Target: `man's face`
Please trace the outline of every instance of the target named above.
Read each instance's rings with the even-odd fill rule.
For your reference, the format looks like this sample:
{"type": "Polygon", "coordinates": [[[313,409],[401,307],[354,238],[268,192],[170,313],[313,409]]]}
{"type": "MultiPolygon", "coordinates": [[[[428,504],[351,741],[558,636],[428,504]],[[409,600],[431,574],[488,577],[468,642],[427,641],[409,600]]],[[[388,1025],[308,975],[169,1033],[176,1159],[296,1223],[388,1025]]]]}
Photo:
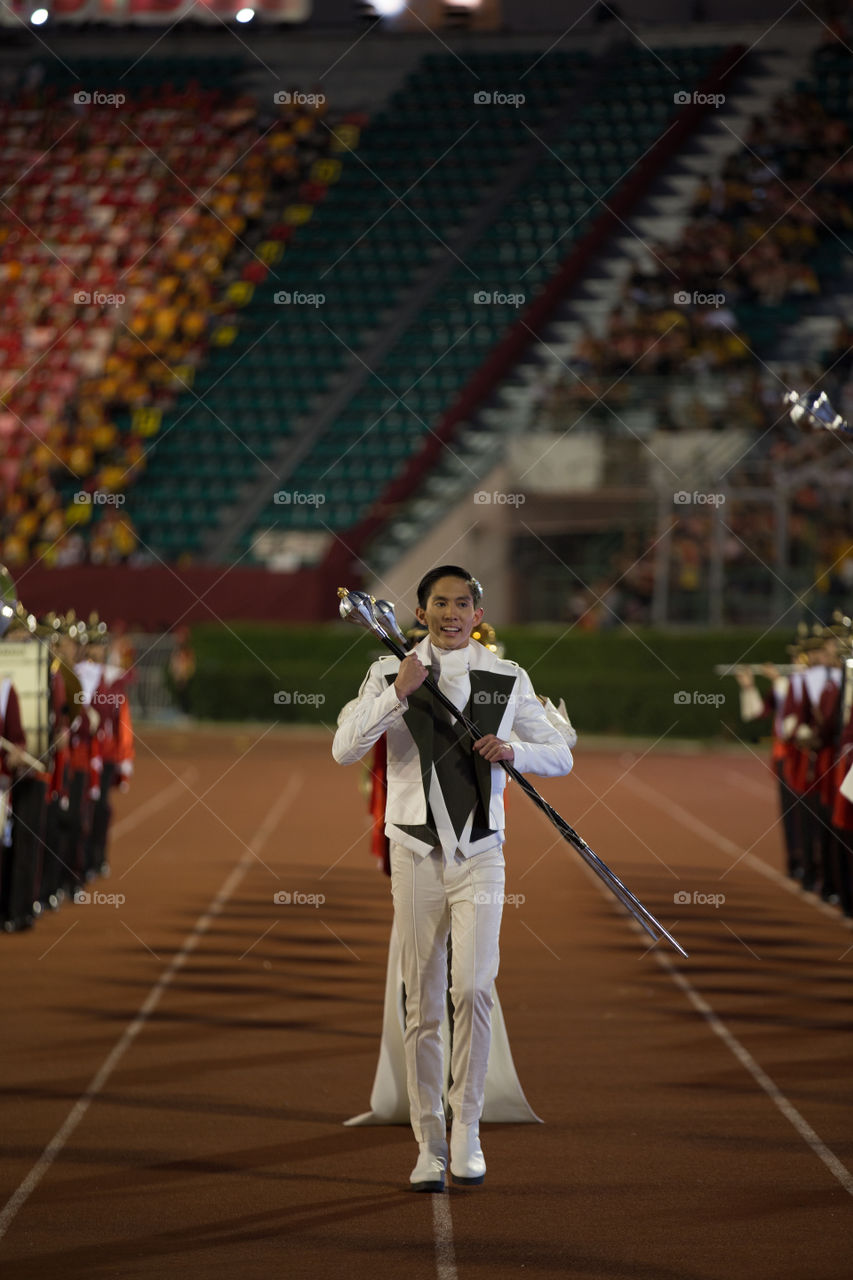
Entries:
{"type": "Polygon", "coordinates": [[[430,640],[437,648],[448,650],[464,648],[468,645],[472,631],[483,617],[483,608],[475,608],[470,586],[464,579],[453,576],[446,576],[433,583],[425,608],[416,608],[416,615],[419,621],[428,628],[430,640]]]}

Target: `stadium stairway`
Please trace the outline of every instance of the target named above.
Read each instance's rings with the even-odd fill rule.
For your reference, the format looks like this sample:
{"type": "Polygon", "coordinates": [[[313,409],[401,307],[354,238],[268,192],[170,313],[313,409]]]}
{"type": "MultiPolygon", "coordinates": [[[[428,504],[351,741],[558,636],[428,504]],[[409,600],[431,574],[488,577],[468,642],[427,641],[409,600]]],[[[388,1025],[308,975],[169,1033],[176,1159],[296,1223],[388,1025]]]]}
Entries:
{"type": "MultiPolygon", "coordinates": [[[[853,243],[850,236],[826,235],[818,251],[814,264],[821,286],[819,295],[800,304],[798,315],[794,321],[779,328],[769,362],[772,367],[781,369],[792,364],[817,363],[824,352],[832,346],[840,321],[849,324],[853,311],[853,243]]],[[[813,68],[809,76],[798,81],[797,88],[815,94],[828,114],[844,119],[853,130],[853,72],[846,49],[842,55],[823,52],[820,66],[813,68]]]]}
{"type": "MultiPolygon", "coordinates": [[[[561,307],[543,336],[543,341],[522,361],[498,393],[497,405],[483,414],[484,426],[501,435],[508,424],[528,423],[538,390],[544,381],[548,386],[565,367],[571,367],[573,348],[586,327],[601,338],[631,270],[649,257],[648,243],[677,243],[688,221],[690,208],[701,181],[719,173],[728,157],[740,149],[751,118],[762,113],[805,72],[812,48],[804,44],[752,57],[735,94],[728,95],[723,108],[710,114],[666,169],[635,217],[627,220],[626,234],[615,238],[610,249],[600,255],[578,292],[561,307]]],[[[641,410],[628,410],[621,424],[614,420],[614,428],[644,436],[652,426],[641,410]]]]}
{"type": "MultiPolygon", "coordinates": [[[[452,505],[482,485],[488,490],[488,477],[503,455],[506,443],[522,426],[514,413],[501,413],[499,424],[482,409],[498,382],[501,386],[532,337],[544,331],[550,314],[547,302],[561,301],[566,290],[574,291],[593,269],[597,253],[617,236],[634,207],[645,196],[662,163],[668,161],[669,150],[691,137],[701,121],[701,113],[681,119],[679,129],[672,128],[673,86],[659,77],[653,90],[647,81],[641,90],[647,99],[656,95],[659,109],[668,95],[670,110],[662,112],[658,127],[659,146],[646,139],[641,157],[623,161],[622,175],[630,173],[629,181],[610,180],[617,193],[607,195],[607,211],[589,219],[583,230],[588,234],[570,239],[574,251],[566,256],[560,271],[552,276],[552,296],[536,315],[529,313],[506,342],[493,352],[490,363],[445,418],[441,430],[456,428],[451,447],[436,448],[436,441],[430,441],[426,453],[408,473],[415,480],[419,466],[424,477],[407,492],[401,484],[383,497],[395,518],[383,523],[377,514],[367,526],[346,537],[349,548],[358,550],[371,537],[368,557],[374,570],[381,572],[422,539],[430,526],[442,518],[452,505]]],[[[669,61],[679,66],[686,82],[695,84],[711,64],[726,65],[739,55],[704,49],[704,65],[692,49],[677,51],[666,50],[669,61]]],[[[612,63],[613,81],[622,85],[631,80],[631,63],[638,51],[625,51],[622,61],[612,63]]],[[[611,84],[602,102],[588,104],[589,117],[600,126],[608,104],[619,100],[611,84]]],[[[533,219],[537,191],[522,194],[514,216],[533,219]]],[[[575,160],[580,181],[585,179],[583,160],[575,160]]],[[[510,220],[502,215],[504,228],[510,220]]]]}
{"type": "MultiPolygon", "coordinates": [[[[305,208],[284,255],[272,260],[268,278],[245,295],[193,386],[164,417],[149,467],[129,500],[129,515],[145,510],[145,543],[168,560],[174,548],[220,560],[231,555],[249,514],[271,507],[274,524],[308,538],[317,509],[272,501],[317,438],[353,401],[364,366],[376,367],[383,350],[400,337],[402,316],[414,314],[435,282],[445,247],[466,231],[524,151],[529,134],[511,107],[475,112],[474,88],[485,76],[509,88],[531,63],[529,57],[483,54],[473,80],[470,65],[445,55],[428,55],[356,145],[342,147],[336,172],[315,208],[305,208]],[[149,501],[146,492],[155,480],[172,494],[166,505],[149,501]],[[459,112],[464,108],[472,118],[460,127],[459,112]],[[239,514],[229,523],[228,508],[239,514]]],[[[370,505],[396,468],[415,450],[410,432],[382,440],[357,491],[343,486],[323,514],[345,528],[357,515],[352,500],[370,505]]],[[[532,127],[542,128],[590,59],[586,53],[557,54],[526,90],[532,127]]],[[[347,450],[338,436],[320,471],[347,450]]],[[[237,556],[252,543],[247,534],[237,556]]],[[[314,487],[299,483],[299,494],[314,487]]]]}
{"type": "MultiPolygon", "coordinates": [[[[495,186],[454,240],[445,235],[445,258],[440,249],[410,296],[386,324],[375,349],[355,358],[363,365],[357,379],[337,387],[337,397],[325,405],[307,433],[279,458],[277,486],[292,498],[275,510],[270,484],[262,485],[243,517],[226,528],[224,539],[206,546],[211,559],[248,554],[253,543],[275,527],[304,537],[313,533],[329,542],[334,534],[357,529],[359,539],[367,536],[366,521],[382,520],[383,508],[400,501],[400,489],[410,485],[412,474],[431,465],[438,436],[431,423],[444,425],[462,390],[475,380],[490,389],[496,377],[487,360],[504,360],[502,344],[511,331],[526,338],[512,306],[478,307],[481,296],[542,297],[591,228],[602,229],[599,202],[640,199],[650,178],[648,157],[662,135],[682,138],[697,125],[703,110],[681,109],[673,91],[672,73],[691,91],[703,82],[722,51],[712,47],[667,51],[677,74],[643,50],[624,45],[599,62],[571,97],[559,92],[566,73],[555,60],[538,63],[534,85],[539,93],[553,86],[552,103],[559,108],[544,154],[527,140],[541,134],[549,121],[539,102],[541,120],[503,117],[504,149],[515,141],[509,180],[495,186]],[[293,497],[320,493],[321,503],[296,502],[293,497]]],[[[421,191],[423,214],[442,231],[455,213],[458,224],[461,191],[447,193],[447,175],[440,175],[444,204],[421,191]]],[[[523,68],[493,55],[479,70],[484,84],[511,85],[523,68]]],[[[435,58],[431,70],[440,88],[455,69],[454,60],[435,58]]],[[[474,475],[468,463],[445,453],[463,477],[474,475]]],[[[459,138],[459,97],[448,112],[459,138]]],[[[411,86],[396,110],[405,112],[416,95],[411,86]]],[[[424,164],[410,171],[416,185],[424,164]]],[[[472,93],[467,80],[461,93],[472,93]]],[[[433,88],[433,102],[443,95],[433,88]]],[[[322,227],[325,208],[315,225],[322,227]]]]}
{"type": "MultiPolygon", "coordinates": [[[[455,267],[470,256],[513,191],[530,179],[535,160],[526,130],[510,106],[494,112],[474,102],[476,84],[498,82],[521,93],[519,81],[530,61],[521,54],[468,54],[464,63],[448,56],[429,55],[365,134],[365,145],[349,166],[350,190],[340,185],[341,204],[331,228],[328,206],[321,210],[315,226],[326,259],[322,276],[332,297],[350,277],[361,294],[370,288],[369,262],[379,254],[383,264],[383,309],[376,325],[363,334],[345,330],[343,319],[325,308],[319,318],[333,351],[337,343],[341,364],[340,374],[310,421],[269,461],[274,483],[263,482],[207,544],[207,555],[214,560],[246,554],[258,538],[269,540],[271,526],[277,526],[304,546],[313,533],[321,544],[329,540],[322,529],[349,527],[417,450],[417,437],[446,394],[478,359],[482,345],[471,354],[463,346],[432,386],[423,386],[414,421],[398,409],[398,394],[423,378],[422,353],[432,348],[432,333],[425,339],[417,327],[431,306],[440,344],[453,323],[462,334],[478,279],[469,268],[454,319],[447,324],[447,286],[455,267]],[[276,494],[293,497],[322,493],[324,503],[273,502],[276,494]],[[401,198],[388,202],[401,181],[409,183],[401,198]],[[429,129],[423,130],[425,110],[430,114],[429,129]],[[369,433],[372,437],[365,449],[358,446],[369,433]]],[[[524,90],[529,121],[548,136],[550,119],[576,107],[605,75],[600,65],[586,71],[587,54],[554,55],[524,90]]]]}

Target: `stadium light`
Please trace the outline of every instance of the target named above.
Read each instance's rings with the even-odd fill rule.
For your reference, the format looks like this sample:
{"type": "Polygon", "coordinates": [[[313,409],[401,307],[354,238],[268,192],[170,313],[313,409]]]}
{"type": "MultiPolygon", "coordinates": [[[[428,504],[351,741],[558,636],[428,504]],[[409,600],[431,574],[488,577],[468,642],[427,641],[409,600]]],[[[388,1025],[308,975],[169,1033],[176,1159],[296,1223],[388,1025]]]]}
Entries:
{"type": "Polygon", "coordinates": [[[370,6],[379,17],[392,17],[402,12],[406,6],[406,0],[371,0],[370,6]]]}
{"type": "Polygon", "coordinates": [[[41,7],[34,10],[29,18],[32,25],[42,25],[48,20],[49,14],[48,9],[41,7]]]}
{"type": "Polygon", "coordinates": [[[236,21],[244,24],[249,22],[255,17],[255,10],[251,8],[245,7],[237,11],[236,16],[235,14],[236,21]]]}

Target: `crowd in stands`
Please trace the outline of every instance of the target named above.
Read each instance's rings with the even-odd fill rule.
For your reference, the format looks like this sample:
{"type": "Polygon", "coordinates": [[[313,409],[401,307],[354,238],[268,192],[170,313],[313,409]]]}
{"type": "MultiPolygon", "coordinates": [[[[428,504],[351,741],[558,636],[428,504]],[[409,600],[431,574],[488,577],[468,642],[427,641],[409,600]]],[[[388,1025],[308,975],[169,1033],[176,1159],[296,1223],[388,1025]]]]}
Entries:
{"type": "MultiPolygon", "coordinates": [[[[728,473],[729,501],[718,517],[713,506],[673,510],[665,551],[668,556],[668,615],[676,621],[707,621],[712,559],[717,558],[725,583],[743,583],[745,596],[758,580],[770,591],[781,543],[789,576],[813,588],[828,610],[853,587],[853,553],[848,532],[849,510],[829,510],[825,483],[843,450],[853,450],[853,440],[793,428],[782,402],[785,389],[825,389],[838,412],[853,422],[853,328],[839,319],[835,338],[817,360],[774,371],[756,352],[750,325],[779,309],[816,297],[822,286],[813,259],[817,246],[853,236],[853,140],[848,122],[828,115],[815,94],[798,91],[776,102],[767,117],[753,119],[743,147],[726,161],[719,175],[701,184],[681,239],[676,245],[653,244],[629,276],[601,337],[587,329],[576,344],[568,363],[535,402],[531,424],[535,429],[562,432],[573,424],[625,433],[633,411],[643,407],[655,430],[748,428],[754,442],[743,461],[728,473]],[[783,473],[792,480],[782,507],[737,494],[744,486],[764,487],[769,494],[783,473]]],[[[625,552],[608,576],[575,593],[569,604],[570,620],[584,628],[650,621],[660,528],[651,521],[645,546],[633,547],[626,535],[625,552]]],[[[815,73],[844,46],[840,28],[815,55],[815,73]]],[[[733,591],[726,600],[729,621],[738,621],[739,595],[733,591]]]]}
{"type": "Polygon", "coordinates": [[[141,554],[133,524],[122,511],[122,494],[144,470],[149,428],[133,418],[133,409],[168,406],[203,360],[216,318],[231,307],[224,292],[235,258],[247,280],[263,279],[268,269],[248,245],[270,197],[298,188],[307,160],[328,147],[324,102],[282,103],[271,120],[260,117],[256,98],[201,87],[160,85],[119,105],[103,105],[33,83],[0,101],[0,128],[5,142],[0,158],[0,275],[6,324],[0,339],[0,558],[11,567],[37,558],[52,564],[125,562],[141,554]]]}
{"type": "MultiPolygon", "coordinates": [[[[620,304],[613,310],[601,337],[587,330],[575,345],[569,364],[535,406],[533,427],[558,431],[602,401],[617,414],[649,389],[642,381],[650,377],[698,379],[712,374],[715,388],[709,403],[698,392],[690,408],[693,425],[724,426],[733,421],[765,429],[756,391],[762,371],[749,330],[757,309],[773,309],[820,293],[820,281],[810,258],[820,241],[853,233],[853,153],[848,122],[828,116],[816,96],[801,91],[776,102],[768,117],[754,119],[742,148],[727,160],[718,176],[702,182],[681,239],[675,246],[653,243],[627,279],[620,304]],[[719,401],[720,380],[727,389],[723,407],[719,401]]],[[[659,426],[670,425],[665,407],[661,407],[659,426]]],[[[843,370],[850,372],[849,354],[843,370]]]]}
{"type": "MultiPolygon", "coordinates": [[[[849,613],[853,579],[853,539],[851,535],[849,493],[833,509],[827,509],[825,493],[815,484],[804,483],[781,513],[769,502],[736,496],[720,511],[721,525],[719,540],[722,621],[730,624],[759,622],[768,598],[774,598],[774,584],[783,589],[775,595],[788,608],[802,596],[819,616],[829,617],[836,608],[849,613]],[[778,519],[784,520],[787,569],[784,579],[777,572],[778,519]]],[[[564,603],[560,618],[585,631],[607,630],[623,625],[647,625],[656,621],[654,602],[658,555],[664,555],[666,567],[666,620],[677,623],[708,623],[710,607],[709,589],[716,544],[713,513],[707,509],[673,515],[665,540],[659,533],[626,532],[624,547],[605,573],[586,584],[576,582],[564,603]]]]}
{"type": "MultiPolygon", "coordinates": [[[[145,553],[119,499],[144,471],[150,430],[136,410],[167,409],[206,357],[213,329],[233,310],[226,288],[236,278],[258,285],[270,269],[253,251],[259,230],[287,198],[322,199],[322,189],[307,180],[309,162],[329,146],[323,101],[279,105],[274,119],[264,118],[254,97],[198,86],[159,86],[116,107],[82,102],[32,81],[0,98],[4,147],[0,156],[0,277],[8,320],[0,339],[0,558],[11,567],[39,558],[53,564],[133,562],[145,553]]],[[[750,483],[771,479],[773,469],[820,458],[833,442],[780,427],[782,385],[756,356],[750,326],[756,314],[816,296],[821,286],[812,255],[821,242],[853,235],[853,150],[848,122],[831,118],[813,93],[795,92],[751,124],[743,147],[699,191],[679,244],[654,244],[631,273],[602,336],[586,330],[556,381],[543,389],[530,426],[561,432],[584,416],[593,430],[654,398],[657,429],[749,427],[761,445],[750,456],[750,483]]],[[[568,606],[572,619],[585,628],[651,620],[656,547],[627,545],[613,575],[577,592],[568,606]]],[[[713,513],[674,511],[670,543],[672,592],[689,615],[707,585],[713,513]]],[[[727,566],[774,562],[776,544],[766,509],[746,500],[730,505],[722,553],[727,566]]],[[[814,485],[805,484],[791,501],[787,540],[790,563],[832,563],[838,538],[830,534],[817,546],[809,515],[818,499],[814,485]]],[[[821,361],[839,411],[853,418],[853,332],[843,323],[821,361]]],[[[821,370],[795,370],[793,385],[813,386],[821,370]]]]}

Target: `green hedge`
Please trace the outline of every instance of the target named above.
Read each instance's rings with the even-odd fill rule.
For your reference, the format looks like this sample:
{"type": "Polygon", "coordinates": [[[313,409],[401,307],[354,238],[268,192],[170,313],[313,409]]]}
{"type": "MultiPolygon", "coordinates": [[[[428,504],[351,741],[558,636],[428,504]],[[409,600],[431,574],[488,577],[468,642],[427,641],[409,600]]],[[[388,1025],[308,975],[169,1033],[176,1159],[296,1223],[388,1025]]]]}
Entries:
{"type": "MultiPolygon", "coordinates": [[[[500,628],[507,654],[529,670],[536,689],[558,700],[561,695],[579,732],[696,738],[756,738],[758,726],[747,732],[741,722],[735,679],[713,675],[714,664],[767,660],[784,661],[788,632],[767,633],[739,630],[698,633],[622,629],[593,634],[551,626],[500,628]],[[723,697],[719,706],[708,700],[723,697]]],[[[322,626],[288,627],[261,624],[205,625],[192,629],[198,666],[191,692],[191,708],[196,717],[208,719],[334,724],[341,706],[356,695],[369,663],[385,650],[370,636],[345,623],[322,626]]]]}

